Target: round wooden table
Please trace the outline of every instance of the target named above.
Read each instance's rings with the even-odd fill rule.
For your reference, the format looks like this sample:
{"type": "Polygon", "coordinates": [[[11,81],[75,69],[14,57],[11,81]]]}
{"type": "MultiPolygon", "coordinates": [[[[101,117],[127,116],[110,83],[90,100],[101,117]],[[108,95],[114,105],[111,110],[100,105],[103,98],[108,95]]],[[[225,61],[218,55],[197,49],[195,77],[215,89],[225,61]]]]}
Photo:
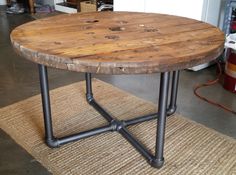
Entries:
{"type": "Polygon", "coordinates": [[[28,59],[39,64],[39,69],[43,109],[44,113],[46,144],[51,147],[58,147],[64,144],[94,135],[110,131],[117,131],[133,145],[147,160],[154,167],[160,168],[164,162],[164,158],[163,154],[164,146],[165,128],[166,116],[173,114],[176,109],[176,104],[179,74],[179,70],[195,66],[215,59],[223,52],[224,46],[224,34],[217,28],[206,23],[191,19],[169,15],[149,13],[119,12],[91,12],[93,13],[69,14],[61,15],[31,22],[18,27],[11,32],[11,39],[13,47],[22,55],[28,59]],[[61,138],[55,138],[53,132],[49,93],[47,71],[47,66],[85,73],[86,85],[86,93],[87,101],[108,121],[108,125],[61,138]],[[93,98],[91,77],[91,73],[102,74],[147,74],[161,72],[158,112],[150,115],[137,117],[130,120],[120,121],[116,119],[103,109],[93,98]],[[128,126],[153,119],[157,119],[157,130],[155,156],[153,155],[128,132],[128,126]],[[171,89],[169,94],[169,78],[172,71],[171,89]]]}

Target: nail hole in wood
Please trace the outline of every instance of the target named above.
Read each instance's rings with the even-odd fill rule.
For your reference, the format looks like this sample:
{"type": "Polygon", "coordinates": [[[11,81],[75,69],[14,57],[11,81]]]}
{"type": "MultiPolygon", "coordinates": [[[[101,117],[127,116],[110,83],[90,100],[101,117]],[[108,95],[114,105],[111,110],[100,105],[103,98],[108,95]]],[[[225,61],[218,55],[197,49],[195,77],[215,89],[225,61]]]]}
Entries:
{"type": "Polygon", "coordinates": [[[119,36],[115,35],[109,35],[105,36],[105,38],[110,39],[116,40],[119,39],[119,36]]]}
{"type": "Polygon", "coordinates": [[[62,43],[60,42],[55,41],[54,44],[60,45],[62,43]]]}
{"type": "Polygon", "coordinates": [[[159,30],[152,28],[147,28],[143,30],[146,32],[157,32],[159,30]]]}
{"type": "Polygon", "coordinates": [[[100,21],[98,20],[89,20],[85,22],[89,23],[96,23],[100,21]]]}
{"type": "Polygon", "coordinates": [[[118,27],[120,26],[116,27],[110,27],[109,30],[114,31],[124,31],[126,29],[123,27],[118,27]]]}

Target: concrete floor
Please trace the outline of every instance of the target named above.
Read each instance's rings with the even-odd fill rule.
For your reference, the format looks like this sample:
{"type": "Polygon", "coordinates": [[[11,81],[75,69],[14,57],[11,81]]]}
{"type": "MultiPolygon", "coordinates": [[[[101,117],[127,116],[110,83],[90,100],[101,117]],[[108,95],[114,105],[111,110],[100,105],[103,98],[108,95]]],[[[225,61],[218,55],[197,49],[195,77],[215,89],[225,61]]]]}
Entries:
{"type": "MultiPolygon", "coordinates": [[[[0,7],[0,91],[0,108],[40,93],[39,85],[37,65],[34,64],[18,56],[13,50],[10,43],[9,38],[10,31],[19,25],[32,20],[31,16],[27,14],[17,15],[5,15],[4,7],[0,7]]],[[[236,116],[232,114],[198,99],[193,93],[193,87],[196,83],[200,83],[215,78],[215,66],[197,72],[187,71],[185,70],[181,72],[180,83],[178,98],[178,108],[177,112],[184,116],[229,136],[236,138],[236,116]]],[[[5,133],[0,128],[0,174],[5,175],[11,175],[15,174],[20,175],[30,174],[35,175],[45,175],[50,173],[43,167],[30,155],[18,145],[5,133]]],[[[101,75],[95,76],[101,79],[144,99],[157,103],[158,97],[159,74],[156,74],[149,75],[111,76],[101,75]]],[[[65,71],[52,69],[49,69],[49,75],[50,89],[66,85],[75,82],[80,81],[84,79],[84,75],[79,73],[65,71]]],[[[220,84],[201,90],[202,94],[230,107],[235,110],[236,108],[236,94],[225,91],[220,84]]]]}

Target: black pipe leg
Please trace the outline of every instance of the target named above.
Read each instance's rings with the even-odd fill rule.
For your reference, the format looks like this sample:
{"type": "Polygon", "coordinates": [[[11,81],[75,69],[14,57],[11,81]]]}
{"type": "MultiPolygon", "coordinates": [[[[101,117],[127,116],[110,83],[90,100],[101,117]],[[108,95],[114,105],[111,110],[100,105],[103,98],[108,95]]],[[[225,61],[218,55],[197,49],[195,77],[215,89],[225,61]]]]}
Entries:
{"type": "MultiPolygon", "coordinates": [[[[180,71],[178,69],[177,71],[173,71],[172,75],[171,88],[171,93],[169,98],[170,98],[168,107],[167,112],[167,116],[174,114],[177,108],[176,102],[177,102],[178,85],[179,79],[179,75],[180,71]]],[[[151,120],[159,118],[158,117],[158,113],[153,113],[148,115],[142,116],[135,118],[127,120],[124,121],[125,126],[128,126],[151,120]]]]}
{"type": "Polygon", "coordinates": [[[164,146],[165,128],[167,112],[168,93],[169,81],[169,72],[163,72],[165,73],[161,73],[160,86],[159,98],[158,111],[157,131],[156,140],[155,156],[151,163],[152,166],[157,168],[161,168],[162,167],[164,163],[164,158],[163,156],[164,146]]]}
{"type": "Polygon", "coordinates": [[[92,89],[92,84],[91,73],[85,73],[86,87],[86,98],[88,103],[95,109],[109,122],[115,121],[114,120],[114,118],[106,111],[96,102],[93,96],[92,89]]]}
{"type": "Polygon", "coordinates": [[[170,98],[170,102],[167,110],[167,114],[168,116],[174,114],[177,108],[176,102],[177,102],[178,85],[179,79],[179,72],[180,72],[178,69],[177,71],[173,71],[172,76],[171,92],[170,98]]]}
{"type": "MultiPolygon", "coordinates": [[[[151,114],[146,116],[142,116],[134,119],[124,121],[120,121],[114,118],[96,102],[94,98],[93,99],[92,86],[91,73],[85,73],[86,85],[86,97],[89,104],[106,119],[109,123],[108,125],[81,132],[79,133],[66,136],[59,138],[55,138],[53,134],[52,122],[49,92],[47,70],[47,66],[39,65],[40,84],[41,88],[42,102],[44,118],[45,132],[46,143],[50,148],[58,147],[65,144],[85,138],[106,132],[113,131],[117,131],[133,145],[137,150],[153,167],[160,168],[163,166],[164,162],[163,152],[164,148],[165,127],[166,117],[168,112],[167,107],[168,100],[169,80],[170,72],[161,73],[159,99],[159,104],[158,113],[151,114]],[[127,126],[150,120],[158,118],[157,124],[156,147],[155,151],[155,155],[153,155],[140,143],[129,133],[126,127],[127,126]]],[[[178,72],[174,72],[172,80],[172,89],[171,93],[169,109],[176,106],[176,101],[178,82],[178,72]]]]}
{"type": "Polygon", "coordinates": [[[91,77],[91,73],[85,73],[86,87],[86,98],[89,104],[92,100],[94,100],[92,90],[92,84],[91,77]]]}
{"type": "Polygon", "coordinates": [[[49,91],[48,81],[47,68],[46,66],[38,64],[39,71],[40,83],[41,91],[42,103],[44,119],[45,135],[46,144],[50,147],[53,148],[58,147],[59,145],[57,140],[53,135],[52,121],[51,114],[50,100],[49,91]]]}
{"type": "MultiPolygon", "coordinates": [[[[91,130],[83,131],[79,133],[70,135],[60,138],[58,138],[54,137],[53,132],[52,120],[51,111],[50,99],[48,82],[47,67],[43,65],[39,65],[39,70],[40,82],[41,90],[42,102],[44,119],[45,135],[46,144],[50,147],[53,148],[58,147],[67,143],[75,141],[92,136],[106,132],[115,130],[113,125],[109,124],[109,125],[92,129],[91,130]]],[[[90,80],[85,82],[89,84],[86,86],[87,90],[86,96],[88,97],[88,101],[93,100],[92,89],[91,84],[91,74],[88,74],[86,78],[90,80]]]]}

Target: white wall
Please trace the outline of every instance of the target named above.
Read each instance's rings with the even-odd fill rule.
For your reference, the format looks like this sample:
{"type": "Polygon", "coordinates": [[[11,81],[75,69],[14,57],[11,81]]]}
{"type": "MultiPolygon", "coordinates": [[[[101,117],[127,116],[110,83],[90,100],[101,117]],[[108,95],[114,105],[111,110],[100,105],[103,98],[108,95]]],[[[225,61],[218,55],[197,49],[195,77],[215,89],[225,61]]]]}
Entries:
{"type": "Polygon", "coordinates": [[[203,3],[204,0],[146,0],[145,5],[145,12],[153,12],[164,13],[174,15],[182,16],[191,18],[201,20],[203,3]]]}
{"type": "Polygon", "coordinates": [[[114,0],[114,11],[130,11],[147,12],[151,12],[162,13],[181,16],[187,17],[207,22],[216,26],[219,26],[219,23],[221,3],[222,0],[128,0],[130,1],[124,0],[114,0]]]}
{"type": "Polygon", "coordinates": [[[223,29],[224,18],[225,14],[226,0],[222,0],[221,3],[220,11],[219,24],[220,29],[223,29]]]}
{"type": "Polygon", "coordinates": [[[145,10],[145,1],[147,0],[113,0],[114,6],[114,11],[124,11],[139,12],[144,12],[145,10]]]}

